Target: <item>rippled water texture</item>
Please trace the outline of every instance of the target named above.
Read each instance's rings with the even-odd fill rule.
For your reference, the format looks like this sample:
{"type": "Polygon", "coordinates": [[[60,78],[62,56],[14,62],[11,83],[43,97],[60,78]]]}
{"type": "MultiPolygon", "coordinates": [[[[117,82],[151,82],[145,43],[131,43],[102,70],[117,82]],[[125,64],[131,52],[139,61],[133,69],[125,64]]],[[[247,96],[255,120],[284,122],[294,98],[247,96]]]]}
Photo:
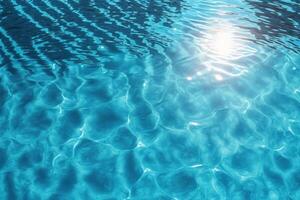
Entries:
{"type": "Polygon", "coordinates": [[[116,200],[123,199],[146,200],[198,200],[225,199],[300,200],[300,0],[212,0],[1,0],[0,7],[0,199],[60,200],[87,199],[116,200]]]}

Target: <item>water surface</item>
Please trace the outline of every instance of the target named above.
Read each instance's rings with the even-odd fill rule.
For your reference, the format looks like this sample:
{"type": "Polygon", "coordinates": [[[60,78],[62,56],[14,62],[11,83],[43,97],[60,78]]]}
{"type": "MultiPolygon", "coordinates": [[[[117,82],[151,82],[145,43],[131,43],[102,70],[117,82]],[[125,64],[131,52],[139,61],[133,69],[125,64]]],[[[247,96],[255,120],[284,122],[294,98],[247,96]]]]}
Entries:
{"type": "Polygon", "coordinates": [[[1,199],[102,199],[106,200],[119,199],[150,200],[254,199],[300,199],[300,2],[296,0],[229,0],[200,1],[186,0],[42,0],[5,0],[0,2],[0,193],[1,199]]]}

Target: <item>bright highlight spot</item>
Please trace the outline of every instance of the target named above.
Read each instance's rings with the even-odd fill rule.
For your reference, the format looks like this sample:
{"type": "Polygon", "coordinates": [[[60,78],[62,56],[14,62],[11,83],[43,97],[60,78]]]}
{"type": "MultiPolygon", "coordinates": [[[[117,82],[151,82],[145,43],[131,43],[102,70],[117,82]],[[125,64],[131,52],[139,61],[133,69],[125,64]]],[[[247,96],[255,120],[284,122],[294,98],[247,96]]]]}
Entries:
{"type": "Polygon", "coordinates": [[[229,58],[232,56],[234,56],[234,53],[237,48],[235,40],[234,41],[234,36],[233,32],[226,28],[219,30],[211,36],[210,43],[210,50],[215,54],[224,58],[229,58]]]}
{"type": "Polygon", "coordinates": [[[219,60],[223,61],[234,60],[241,56],[243,52],[244,47],[240,40],[239,41],[237,36],[238,32],[238,29],[230,24],[225,22],[223,23],[220,22],[219,24],[212,27],[205,33],[205,38],[201,39],[200,44],[205,55],[212,59],[213,60],[219,60]]]}
{"type": "Polygon", "coordinates": [[[189,125],[193,126],[197,126],[201,125],[197,122],[191,121],[193,122],[189,122],[189,125]]]}
{"type": "Polygon", "coordinates": [[[189,75],[186,79],[189,81],[193,80],[192,79],[191,75],[190,77],[189,75]]]}
{"type": "Polygon", "coordinates": [[[224,30],[222,30],[216,34],[215,39],[213,43],[213,47],[218,54],[226,56],[226,55],[230,55],[233,52],[235,44],[233,38],[233,34],[224,30]]]}
{"type": "Polygon", "coordinates": [[[203,74],[203,72],[202,74],[199,70],[197,73],[198,76],[202,76],[203,74]]]}
{"type": "Polygon", "coordinates": [[[215,79],[218,81],[222,81],[224,79],[223,76],[222,76],[219,74],[215,74],[215,79]]]}

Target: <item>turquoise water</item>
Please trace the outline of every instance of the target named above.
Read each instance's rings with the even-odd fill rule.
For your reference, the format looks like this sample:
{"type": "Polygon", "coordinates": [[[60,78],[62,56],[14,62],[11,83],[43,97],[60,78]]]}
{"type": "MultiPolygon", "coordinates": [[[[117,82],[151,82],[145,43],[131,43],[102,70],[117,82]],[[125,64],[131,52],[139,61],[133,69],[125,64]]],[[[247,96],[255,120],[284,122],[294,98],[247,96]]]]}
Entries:
{"type": "Polygon", "coordinates": [[[0,199],[59,200],[93,199],[108,200],[130,199],[137,200],[202,200],[223,199],[246,200],[251,199],[300,200],[300,13],[300,2],[296,0],[269,1],[265,0],[129,0],[2,0],[0,7],[0,199]]]}

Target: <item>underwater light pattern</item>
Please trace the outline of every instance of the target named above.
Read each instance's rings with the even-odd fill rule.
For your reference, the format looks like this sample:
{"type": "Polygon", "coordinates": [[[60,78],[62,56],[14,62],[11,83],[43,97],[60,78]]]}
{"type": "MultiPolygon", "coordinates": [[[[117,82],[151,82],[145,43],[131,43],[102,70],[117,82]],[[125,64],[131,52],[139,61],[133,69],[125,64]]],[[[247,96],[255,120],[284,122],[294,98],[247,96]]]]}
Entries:
{"type": "Polygon", "coordinates": [[[300,200],[300,2],[296,0],[267,1],[263,0],[197,0],[2,0],[0,6],[0,199],[15,200],[95,200],[224,200],[269,200],[300,200]]]}

